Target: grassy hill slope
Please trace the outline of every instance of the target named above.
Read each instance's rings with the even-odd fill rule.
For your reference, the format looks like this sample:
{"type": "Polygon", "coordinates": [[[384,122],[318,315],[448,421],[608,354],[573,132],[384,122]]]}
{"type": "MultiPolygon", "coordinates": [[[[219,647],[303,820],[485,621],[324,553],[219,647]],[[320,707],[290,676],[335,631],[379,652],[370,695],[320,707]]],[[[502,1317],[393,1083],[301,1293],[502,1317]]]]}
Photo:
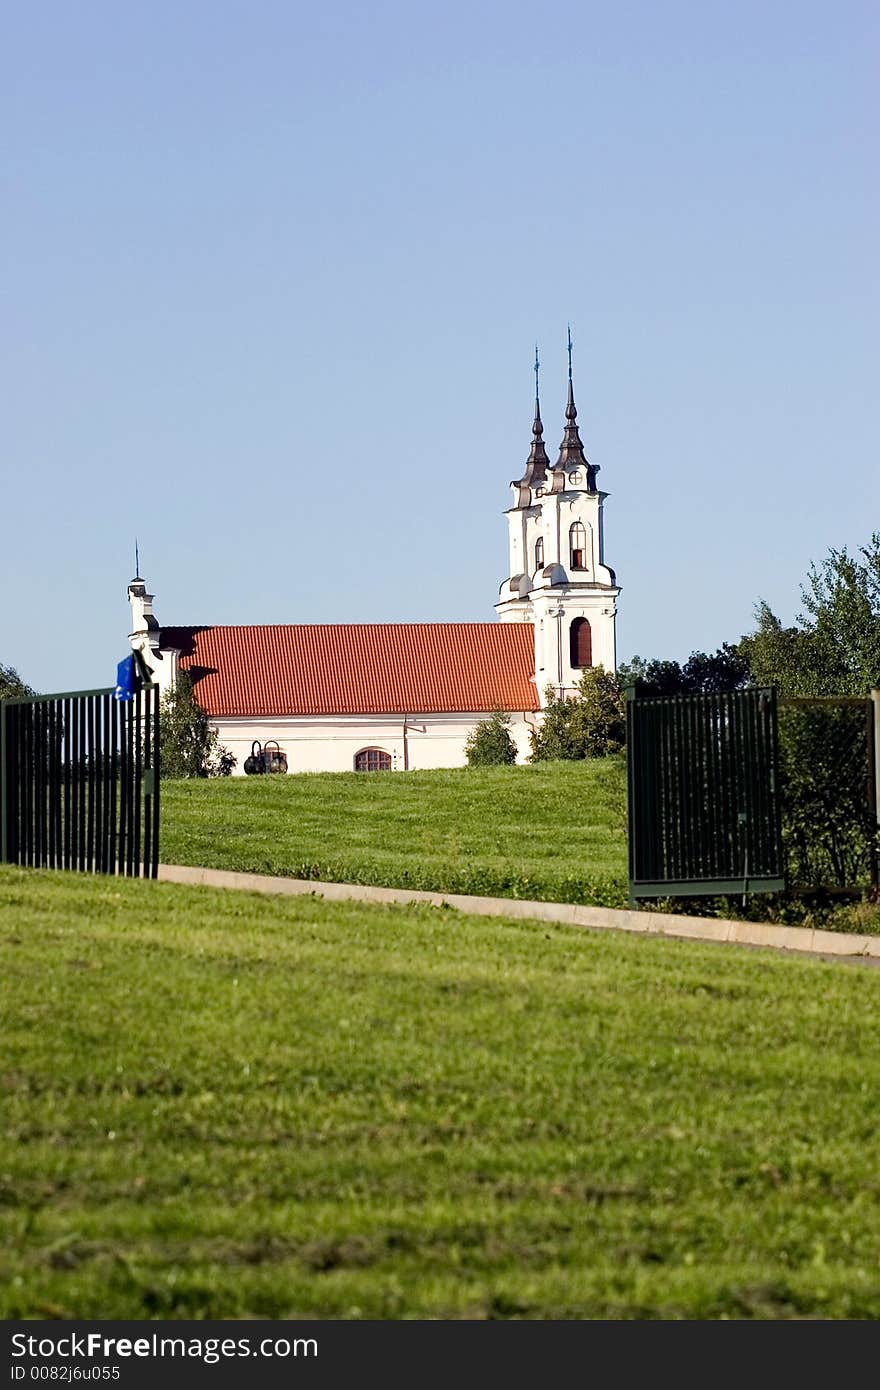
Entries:
{"type": "Polygon", "coordinates": [[[674,1318],[880,1317],[880,1143],[876,1110],[880,1087],[880,973],[871,969],[684,942],[584,933],[545,924],[469,918],[447,909],[374,908],[0,868],[0,969],[4,983],[0,1149],[0,1316],[49,1318],[355,1317],[674,1318]]]}
{"type": "Polygon", "coordinates": [[[166,862],[337,881],[616,906],[627,906],[625,768],[621,758],[515,767],[427,771],[402,774],[325,774],[163,782],[161,858],[166,862]]]}

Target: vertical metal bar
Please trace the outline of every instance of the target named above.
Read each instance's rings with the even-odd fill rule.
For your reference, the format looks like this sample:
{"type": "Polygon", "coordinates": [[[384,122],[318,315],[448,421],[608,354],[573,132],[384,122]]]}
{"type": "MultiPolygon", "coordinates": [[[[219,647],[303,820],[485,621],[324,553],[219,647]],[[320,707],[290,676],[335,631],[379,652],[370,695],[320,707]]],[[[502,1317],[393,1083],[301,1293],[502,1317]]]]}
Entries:
{"type": "Polygon", "coordinates": [[[727,859],[727,822],[725,810],[725,776],[726,772],[724,759],[726,722],[726,710],[725,695],[721,692],[715,697],[714,708],[713,747],[713,836],[715,843],[713,871],[716,878],[723,877],[723,872],[727,859]]]}
{"type": "Polygon", "coordinates": [[[37,705],[32,705],[31,710],[31,772],[32,862],[35,867],[41,867],[40,820],[40,713],[37,705]]]}
{"type": "Polygon", "coordinates": [[[44,760],[43,707],[35,703],[32,707],[33,713],[33,768],[34,846],[35,864],[40,867],[45,865],[44,848],[44,811],[45,795],[44,760]]]}
{"type": "Polygon", "coordinates": [[[25,769],[23,785],[24,796],[23,839],[24,863],[32,867],[34,862],[33,805],[33,706],[25,706],[26,714],[24,721],[24,743],[25,769]]]}
{"type": "Polygon", "coordinates": [[[139,686],[134,695],[133,764],[133,798],[134,822],[132,870],[135,876],[141,876],[143,855],[141,844],[141,831],[142,763],[143,751],[141,746],[143,689],[139,686]]]}
{"type": "Polygon", "coordinates": [[[64,798],[63,829],[63,867],[68,870],[71,866],[72,788],[73,770],[73,711],[71,698],[66,696],[63,702],[64,737],[64,798]]]}
{"type": "Polygon", "coordinates": [[[67,869],[75,869],[76,863],[77,845],[76,841],[77,801],[79,746],[77,712],[75,700],[71,697],[68,702],[69,712],[69,739],[68,744],[69,776],[68,823],[66,829],[66,843],[69,848],[66,865],[67,869]]]}
{"type": "Polygon", "coordinates": [[[880,692],[872,689],[870,697],[866,702],[867,777],[868,787],[868,806],[873,814],[873,824],[868,846],[871,888],[876,891],[880,878],[880,868],[878,850],[878,796],[880,789],[878,782],[877,747],[877,722],[880,717],[880,692]]]}
{"type": "Polygon", "coordinates": [[[45,702],[44,709],[45,718],[44,727],[46,781],[46,843],[45,862],[51,868],[56,867],[54,848],[55,810],[54,799],[54,761],[55,757],[54,734],[54,700],[45,702]]]}
{"type": "Polygon", "coordinates": [[[84,699],[81,695],[76,700],[79,751],[78,766],[76,831],[77,837],[76,868],[82,871],[86,866],[86,766],[87,754],[86,731],[86,712],[84,699]]]}
{"type": "Polygon", "coordinates": [[[5,813],[5,863],[16,863],[18,839],[17,829],[18,811],[18,753],[20,749],[20,737],[18,731],[18,707],[0,704],[0,710],[5,723],[5,751],[4,755],[5,773],[5,791],[4,795],[5,813]]]}
{"type": "Polygon", "coordinates": [[[118,865],[120,874],[125,874],[126,868],[129,836],[127,791],[128,775],[127,740],[127,703],[121,700],[118,705],[119,739],[118,749],[119,757],[119,776],[118,780],[119,816],[118,865]]]}
{"type": "Polygon", "coordinates": [[[702,843],[704,830],[703,815],[703,781],[700,760],[701,741],[702,697],[692,695],[686,698],[686,747],[687,761],[686,800],[688,819],[689,861],[689,878],[698,879],[704,877],[702,843]]]}
{"type": "Polygon", "coordinates": [[[7,803],[7,846],[8,862],[18,864],[21,840],[20,820],[21,814],[21,717],[20,706],[10,706],[7,710],[7,766],[10,770],[10,778],[9,797],[7,803]]]}
{"type": "Polygon", "coordinates": [[[780,761],[779,754],[778,711],[777,691],[774,686],[767,692],[772,754],[772,778],[773,804],[772,808],[774,843],[774,874],[779,877],[787,877],[784,850],[782,839],[782,806],[780,761]]]}
{"type": "Polygon", "coordinates": [[[8,824],[10,788],[10,773],[7,734],[7,706],[5,701],[0,700],[0,863],[9,863],[9,837],[8,824]]]}
{"type": "Polygon", "coordinates": [[[101,786],[100,807],[101,811],[100,822],[100,872],[105,873],[109,872],[110,862],[110,779],[112,772],[109,750],[110,746],[110,722],[111,712],[110,707],[111,697],[106,693],[101,699],[101,786]]]}
{"type": "Polygon", "coordinates": [[[160,843],[160,780],[161,776],[160,757],[161,709],[159,688],[157,684],[152,691],[153,709],[153,817],[151,855],[151,877],[156,878],[158,874],[160,843]]]}
{"type": "Polygon", "coordinates": [[[674,856],[674,868],[670,876],[676,880],[685,876],[685,869],[683,861],[683,851],[685,839],[684,810],[684,793],[682,722],[682,710],[680,697],[673,697],[670,707],[671,721],[669,730],[670,738],[669,746],[672,758],[672,769],[674,777],[674,806],[675,810],[674,835],[671,843],[674,856]]]}
{"type": "Polygon", "coordinates": [[[720,781],[718,773],[719,700],[716,694],[711,696],[707,709],[706,734],[706,769],[708,804],[706,828],[707,832],[708,852],[707,860],[709,877],[718,878],[719,838],[719,813],[720,781]]]}
{"type": "Polygon", "coordinates": [[[144,795],[143,872],[145,877],[152,876],[151,868],[152,854],[152,822],[153,804],[152,787],[154,781],[152,767],[152,689],[145,689],[144,696],[143,761],[144,766],[143,783],[144,795]]]}
{"type": "Polygon", "coordinates": [[[93,868],[96,873],[103,872],[102,835],[102,790],[104,774],[104,755],[102,729],[102,719],[103,697],[97,695],[92,697],[93,717],[93,773],[92,794],[93,806],[92,810],[93,824],[93,868]]]}
{"type": "MultiPolygon", "coordinates": [[[[638,847],[640,841],[636,795],[635,765],[638,754],[636,743],[635,688],[628,687],[624,690],[626,729],[627,812],[628,850],[628,868],[631,902],[633,884],[637,877],[638,847]]],[[[0,736],[0,751],[4,745],[0,736]]],[[[4,839],[1,843],[5,845],[5,828],[4,839]]]]}
{"type": "Polygon", "coordinates": [[[126,704],[126,750],[127,770],[125,796],[126,801],[128,833],[126,847],[126,876],[133,876],[136,847],[134,840],[134,760],[135,756],[134,741],[134,699],[126,704]]]}
{"type": "Polygon", "coordinates": [[[686,734],[684,726],[686,711],[681,697],[675,697],[673,701],[673,710],[674,722],[672,730],[672,748],[675,761],[676,782],[677,831],[675,841],[676,861],[674,877],[678,879],[687,877],[686,765],[686,734]]]}
{"type": "Polygon", "coordinates": [[[665,706],[651,700],[645,704],[642,712],[645,737],[643,745],[645,763],[644,768],[648,791],[644,804],[643,827],[647,852],[645,878],[649,880],[663,876],[663,866],[665,862],[665,838],[667,831],[667,820],[664,814],[664,798],[662,742],[664,733],[665,706]]]}
{"type": "Polygon", "coordinates": [[[118,791],[120,770],[119,737],[120,702],[112,698],[111,704],[110,755],[109,819],[109,862],[112,867],[110,871],[116,875],[119,871],[120,837],[117,817],[118,809],[118,791]]]}
{"type": "Polygon", "coordinates": [[[663,828],[658,820],[652,816],[656,794],[652,740],[654,733],[654,707],[645,699],[635,709],[639,756],[637,775],[640,784],[637,793],[639,804],[639,827],[641,838],[639,857],[638,879],[645,881],[651,879],[653,865],[656,859],[658,838],[663,828]]]}
{"type": "Polygon", "coordinates": [[[95,697],[89,696],[84,699],[86,723],[86,735],[87,753],[85,786],[86,790],[85,869],[90,872],[94,870],[94,843],[95,831],[94,800],[95,778],[95,697]]]}

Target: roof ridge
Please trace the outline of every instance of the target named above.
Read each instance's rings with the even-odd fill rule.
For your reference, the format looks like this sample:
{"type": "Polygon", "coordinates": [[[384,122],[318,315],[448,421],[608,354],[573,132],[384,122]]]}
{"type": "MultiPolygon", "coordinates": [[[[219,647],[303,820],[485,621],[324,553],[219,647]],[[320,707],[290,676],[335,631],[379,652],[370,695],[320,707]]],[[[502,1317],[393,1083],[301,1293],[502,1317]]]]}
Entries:
{"type": "MultiPolygon", "coordinates": [[[[236,630],[306,628],[365,628],[372,627],[395,628],[456,627],[468,628],[479,627],[501,630],[511,626],[492,619],[480,620],[449,620],[410,621],[402,620],[353,622],[285,623],[162,623],[162,631],[173,628],[221,631],[236,630]]],[[[517,626],[534,626],[526,623],[517,626]]]]}

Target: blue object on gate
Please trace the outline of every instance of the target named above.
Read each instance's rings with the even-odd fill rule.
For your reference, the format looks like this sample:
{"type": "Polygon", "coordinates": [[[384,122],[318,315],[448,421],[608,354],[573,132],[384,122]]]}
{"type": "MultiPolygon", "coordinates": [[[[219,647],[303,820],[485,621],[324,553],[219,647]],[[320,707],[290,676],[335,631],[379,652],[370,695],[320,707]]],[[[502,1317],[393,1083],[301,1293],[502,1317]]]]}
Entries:
{"type": "Polygon", "coordinates": [[[117,682],[115,692],[115,699],[119,701],[127,701],[132,699],[137,687],[137,677],[133,653],[117,664],[117,682]]]}

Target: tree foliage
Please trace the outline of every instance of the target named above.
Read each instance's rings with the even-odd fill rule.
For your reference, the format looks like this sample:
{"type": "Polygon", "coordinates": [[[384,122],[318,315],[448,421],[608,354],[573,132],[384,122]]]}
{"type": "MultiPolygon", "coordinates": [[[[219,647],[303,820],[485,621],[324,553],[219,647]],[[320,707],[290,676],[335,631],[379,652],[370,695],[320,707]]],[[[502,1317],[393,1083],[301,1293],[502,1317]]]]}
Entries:
{"type": "Polygon", "coordinates": [[[583,671],[575,696],[560,699],[551,687],[547,687],[546,702],[540,727],[530,730],[530,761],[603,757],[621,751],[625,742],[625,712],[623,696],[617,680],[600,665],[583,671]]]}
{"type": "Polygon", "coordinates": [[[483,766],[512,764],[516,762],[517,748],[510,731],[511,716],[507,711],[496,709],[484,720],[478,722],[468,736],[465,743],[466,760],[470,766],[483,766]]]}
{"type": "MultiPolygon", "coordinates": [[[[792,882],[813,886],[867,884],[876,843],[876,820],[867,802],[865,784],[869,758],[863,711],[831,705],[783,707],[778,712],[783,825],[792,882]]],[[[844,549],[831,549],[820,565],[812,564],[801,590],[802,610],[792,625],[786,628],[764,600],[756,606],[756,630],[741,641],[739,650],[750,663],[755,684],[776,686],[783,697],[864,696],[880,683],[880,533],[875,533],[854,557],[844,549]]]]}
{"type": "Polygon", "coordinates": [[[162,697],[160,715],[160,767],[162,776],[168,778],[199,778],[229,775],[237,761],[219,742],[217,732],[210,726],[207,716],[195,699],[191,679],[187,673],[181,672],[178,676],[175,688],[162,697]]]}
{"type": "Polygon", "coordinates": [[[654,659],[649,660],[636,656],[618,668],[618,682],[622,689],[637,682],[640,695],[671,695],[705,693],[721,693],[743,689],[749,681],[750,669],[747,655],[734,645],[725,642],[713,655],[695,650],[683,665],[673,660],[654,659]]]}
{"type": "Polygon", "coordinates": [[[749,663],[755,684],[778,686],[782,694],[792,696],[848,695],[861,697],[880,682],[880,532],[875,532],[868,543],[852,557],[845,548],[831,549],[820,565],[812,565],[801,591],[802,611],[792,626],[786,628],[764,600],[756,606],[756,631],[741,640],[739,651],[749,663]]]}
{"type": "Polygon", "coordinates": [[[24,681],[13,667],[0,663],[0,700],[7,698],[32,696],[37,693],[24,681]]]}

